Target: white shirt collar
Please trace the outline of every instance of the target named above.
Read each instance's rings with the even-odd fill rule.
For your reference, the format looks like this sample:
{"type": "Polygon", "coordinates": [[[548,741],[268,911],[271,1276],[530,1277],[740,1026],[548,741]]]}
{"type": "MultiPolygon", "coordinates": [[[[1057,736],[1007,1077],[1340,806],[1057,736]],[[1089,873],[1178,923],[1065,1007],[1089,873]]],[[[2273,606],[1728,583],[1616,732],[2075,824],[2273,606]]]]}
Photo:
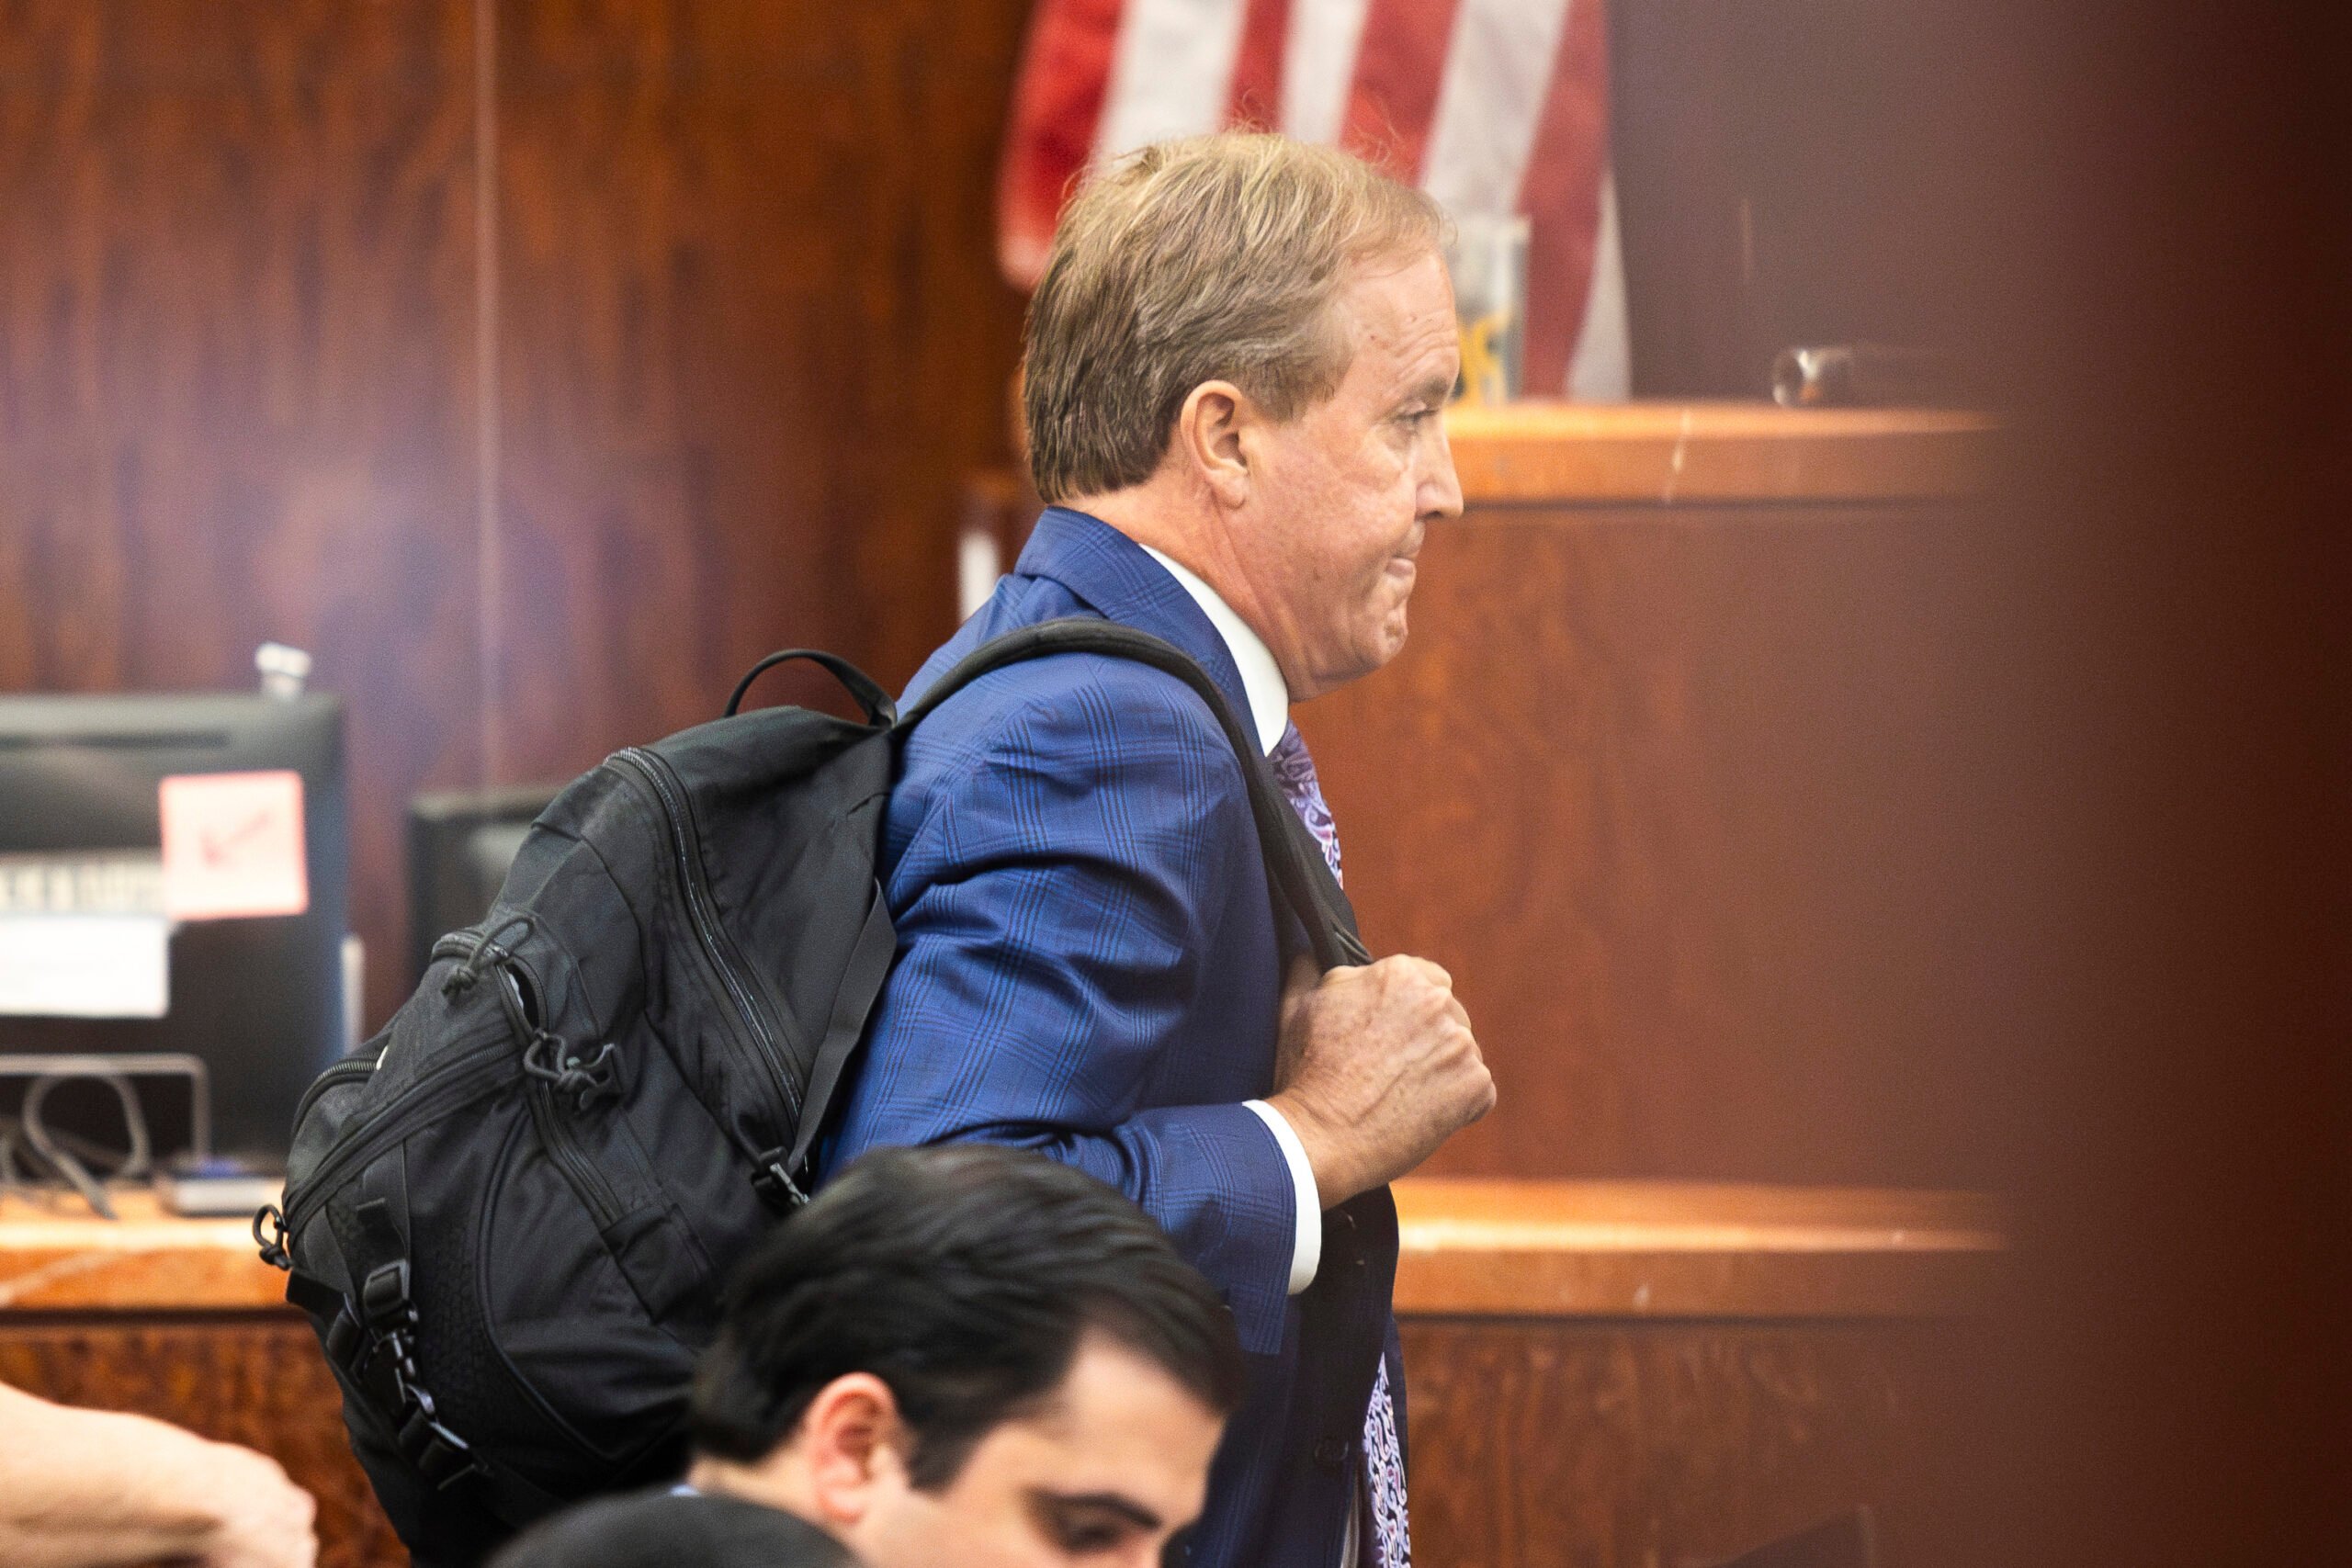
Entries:
{"type": "Polygon", "coordinates": [[[1290,697],[1287,685],[1272,653],[1261,638],[1209,584],[1184,565],[1155,547],[1144,544],[1141,547],[1171,574],[1182,587],[1196,602],[1221,636],[1240,673],[1253,722],[1263,750],[1270,754],[1287,729],[1290,697]]]}

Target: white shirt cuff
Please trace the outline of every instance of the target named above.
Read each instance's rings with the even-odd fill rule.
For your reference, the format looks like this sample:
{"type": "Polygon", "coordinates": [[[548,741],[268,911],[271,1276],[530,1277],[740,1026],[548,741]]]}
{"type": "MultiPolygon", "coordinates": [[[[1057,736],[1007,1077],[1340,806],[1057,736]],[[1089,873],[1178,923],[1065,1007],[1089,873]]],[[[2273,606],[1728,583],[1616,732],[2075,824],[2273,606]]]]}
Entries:
{"type": "Polygon", "coordinates": [[[1266,1101],[1253,1099],[1243,1103],[1267,1125],[1282,1150],[1293,1179],[1296,1217],[1294,1252],[1286,1292],[1295,1296],[1310,1287],[1319,1268],[1321,1239],[1321,1207],[1318,1190],[1304,1146],[1284,1117],[1266,1101]]]}

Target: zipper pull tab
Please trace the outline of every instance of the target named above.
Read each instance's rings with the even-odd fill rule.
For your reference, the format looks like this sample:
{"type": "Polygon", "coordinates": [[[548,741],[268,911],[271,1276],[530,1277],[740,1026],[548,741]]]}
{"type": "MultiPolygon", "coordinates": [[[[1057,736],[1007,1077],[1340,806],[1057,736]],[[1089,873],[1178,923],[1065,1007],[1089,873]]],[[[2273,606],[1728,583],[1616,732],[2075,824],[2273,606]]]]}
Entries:
{"type": "Polygon", "coordinates": [[[760,1168],[752,1178],[752,1184],[763,1201],[780,1214],[794,1212],[808,1202],[808,1196],[792,1178],[785,1165],[785,1151],[778,1149],[762,1156],[760,1168]]]}

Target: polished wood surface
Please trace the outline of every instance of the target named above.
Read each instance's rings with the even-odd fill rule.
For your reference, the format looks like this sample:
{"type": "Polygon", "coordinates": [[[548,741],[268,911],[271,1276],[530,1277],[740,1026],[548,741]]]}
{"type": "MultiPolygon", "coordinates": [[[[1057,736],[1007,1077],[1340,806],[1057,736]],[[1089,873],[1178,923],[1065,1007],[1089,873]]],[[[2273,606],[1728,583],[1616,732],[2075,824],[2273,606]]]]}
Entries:
{"type": "MultiPolygon", "coordinates": [[[[1651,400],[1606,405],[1530,399],[1493,407],[1449,406],[1445,428],[1466,505],[1525,506],[1558,515],[1561,507],[1953,501],[1981,493],[1996,473],[2002,449],[1998,422],[1980,413],[1927,409],[1783,409],[1768,402],[1651,400]]],[[[965,483],[966,523],[997,537],[1008,569],[1024,542],[1040,504],[1024,469],[1002,468],[977,471],[965,483]]]]}
{"type": "Polygon", "coordinates": [[[1408,1374],[1415,1554],[1421,1562],[1484,1568],[1632,1568],[1716,1562],[1859,1505],[1873,1509],[1887,1568],[1979,1568],[1968,1546],[1981,1498],[1956,1478],[1983,1414],[1974,1393],[1995,1359],[1993,1309],[2010,1269],[2001,1208],[1982,1194],[1864,1189],[1805,1189],[1668,1182],[1521,1182],[1419,1179],[1396,1186],[1401,1238],[1396,1299],[1408,1374]]]}
{"type": "Polygon", "coordinates": [[[355,923],[370,953],[366,1022],[378,1023],[407,991],[401,813],[417,789],[562,778],[619,746],[712,716],[742,666],[780,644],[832,646],[895,684],[950,627],[962,476],[1006,453],[1001,413],[1021,308],[992,264],[994,153],[1027,0],[828,6],[810,0],[299,0],[256,6],[189,0],[22,0],[0,9],[0,690],[250,689],[254,646],[275,637],[315,653],[314,684],[348,699],[355,923]]]}
{"type": "MultiPolygon", "coordinates": [[[[1937,1504],[1918,1456],[1937,1433],[1942,1378],[1962,1365],[2004,1245],[1996,1207],[1969,1193],[1627,1182],[1513,1182],[1416,1179],[1396,1186],[1402,1247],[1396,1296],[1408,1359],[1417,1556],[1432,1564],[1645,1563],[1735,1552],[1854,1501],[1892,1506],[1899,1532],[1937,1504]]],[[[322,1535],[334,1568],[391,1561],[390,1537],[344,1445],[339,1400],[308,1329],[281,1304],[284,1276],[260,1263],[244,1223],[169,1217],[141,1193],[122,1191],[119,1223],[15,1199],[0,1204],[0,1377],[47,1397],[146,1412],[267,1450],[322,1496],[322,1535]]]]}
{"type": "Polygon", "coordinates": [[[1638,402],[1610,406],[1532,400],[1494,407],[1448,409],[1445,423],[1465,502],[1472,505],[1788,503],[1951,499],[1981,491],[1990,483],[1997,460],[1996,423],[1979,413],[1923,410],[1840,409],[1788,410],[1765,402],[1638,402]]]}
{"type": "Polygon", "coordinates": [[[191,1218],[168,1213],[147,1191],[126,1190],[108,1194],[120,1217],[111,1221],[87,1212],[77,1198],[0,1198],[0,1311],[185,1312],[275,1308],[284,1304],[286,1275],[261,1261],[249,1220],[239,1218],[191,1218]]]}
{"type": "Polygon", "coordinates": [[[1401,1325],[1408,1378],[1414,1559],[1433,1568],[1648,1568],[1710,1565],[1862,1504],[1877,1515],[1883,1568],[1984,1568],[1968,1546],[1981,1498],[1953,1480],[1971,1440],[1972,1389],[1993,1362],[1982,1325],[1968,1322],[1508,1320],[1408,1317],[1401,1325]]]}
{"type": "Polygon", "coordinates": [[[1573,1317],[1709,1316],[1842,1318],[1955,1315],[1982,1311],[1997,1284],[2005,1243],[1996,1204],[1980,1194],[1856,1189],[1802,1189],[1665,1182],[1532,1181],[1422,1179],[1396,1184],[1401,1247],[1395,1299],[1399,1314],[1573,1317]]]}
{"type": "Polygon", "coordinates": [[[2012,976],[1977,956],[2000,950],[1999,898],[2033,874],[2030,847],[2005,832],[1999,795],[1969,785],[1975,762],[2000,746],[2019,675],[2007,648],[1985,637],[2016,582],[1961,496],[1995,437],[1981,420],[1941,414],[1815,415],[1760,408],[1693,414],[1682,470],[1712,491],[1660,503],[1685,416],[1675,409],[1511,411],[1454,419],[1468,511],[1427,536],[1404,650],[1387,668],[1297,709],[1345,845],[1347,882],[1374,951],[1419,953],[1453,973],[1498,1082],[1498,1110],[1441,1149],[1429,1174],[1983,1187],[1997,1183],[1994,1110],[1971,1090],[1982,1021],[2003,1016],[2012,976]]]}
{"type": "MultiPolygon", "coordinates": [[[[1967,1310],[1979,1299],[2005,1246],[1996,1204],[1973,1193],[1611,1181],[1516,1181],[1413,1179],[1396,1184],[1401,1247],[1396,1298],[1399,1313],[1516,1316],[1669,1315],[1821,1316],[1937,1314],[1967,1310]]],[[[171,1216],[142,1191],[117,1192],[118,1221],[82,1212],[77,1201],[0,1200],[0,1311],[166,1312],[274,1307],[283,1303],[285,1276],[259,1260],[247,1221],[171,1216]]]]}
{"type": "MultiPolygon", "coordinates": [[[[1374,949],[1431,956],[1453,974],[1498,1079],[1498,1110],[1438,1152],[1430,1174],[1980,1187],[1996,1184],[1997,1114],[1975,1090],[1976,1021],[2006,1017],[2011,975],[1976,956],[2002,951],[2001,899],[2040,874],[1996,795],[1970,786],[2030,694],[2013,647],[1985,637],[2018,591],[2010,544],[1973,525],[2010,439],[1984,415],[1928,410],[1782,410],[1764,403],[1644,403],[1602,407],[1532,402],[1446,415],[1467,510],[1425,541],[1404,652],[1386,669],[1295,709],[1343,837],[1349,888],[1374,949]]],[[[1001,475],[967,488],[1011,560],[1033,520],[1017,482],[1001,475]]]]}

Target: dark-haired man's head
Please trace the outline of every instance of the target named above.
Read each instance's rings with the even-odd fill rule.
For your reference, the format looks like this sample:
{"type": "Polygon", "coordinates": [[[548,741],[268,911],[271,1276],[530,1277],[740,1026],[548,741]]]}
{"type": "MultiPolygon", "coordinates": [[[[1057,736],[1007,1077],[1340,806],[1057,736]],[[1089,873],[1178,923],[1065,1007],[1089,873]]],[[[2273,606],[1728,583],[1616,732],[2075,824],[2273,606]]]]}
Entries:
{"type": "Polygon", "coordinates": [[[875,1568],[1157,1562],[1170,1536],[1198,1515],[1214,1448],[1242,1388],[1240,1355],[1227,1309],[1148,1218],[1109,1187],[1040,1156],[979,1145],[879,1151],[857,1160],[754,1253],[733,1281],[718,1338],[698,1370],[692,1407],[695,1486],[785,1507],[829,1529],[875,1568]]]}

